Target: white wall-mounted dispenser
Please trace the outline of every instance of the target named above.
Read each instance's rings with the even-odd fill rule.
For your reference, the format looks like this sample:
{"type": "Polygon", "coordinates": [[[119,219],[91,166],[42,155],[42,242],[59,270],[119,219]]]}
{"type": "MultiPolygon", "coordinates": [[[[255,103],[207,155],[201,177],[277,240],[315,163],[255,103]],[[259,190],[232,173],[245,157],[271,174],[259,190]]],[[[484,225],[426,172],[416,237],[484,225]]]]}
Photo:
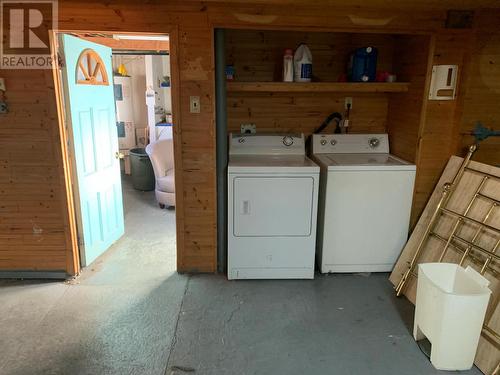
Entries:
{"type": "Polygon", "coordinates": [[[456,95],[456,90],[458,67],[457,65],[434,65],[432,70],[432,74],[429,95],[429,100],[451,100],[455,99],[456,95]]]}

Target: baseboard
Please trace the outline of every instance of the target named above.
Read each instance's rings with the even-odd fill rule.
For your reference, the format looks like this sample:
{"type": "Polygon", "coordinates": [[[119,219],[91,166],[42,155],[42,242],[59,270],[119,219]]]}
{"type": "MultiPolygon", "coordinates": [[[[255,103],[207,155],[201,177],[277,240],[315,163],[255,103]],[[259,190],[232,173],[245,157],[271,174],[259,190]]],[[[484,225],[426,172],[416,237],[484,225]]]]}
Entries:
{"type": "Polygon", "coordinates": [[[34,271],[26,270],[6,271],[0,270],[0,279],[62,279],[66,279],[70,277],[65,271],[34,271]]]}

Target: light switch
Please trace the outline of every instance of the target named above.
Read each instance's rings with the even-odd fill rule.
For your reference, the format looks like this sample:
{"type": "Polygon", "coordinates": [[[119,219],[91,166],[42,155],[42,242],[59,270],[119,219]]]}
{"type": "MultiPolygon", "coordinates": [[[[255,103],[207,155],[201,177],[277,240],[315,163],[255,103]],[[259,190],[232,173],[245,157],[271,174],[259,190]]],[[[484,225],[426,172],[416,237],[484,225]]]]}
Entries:
{"type": "Polygon", "coordinates": [[[200,97],[198,96],[190,96],[190,113],[200,113],[200,97]]]}

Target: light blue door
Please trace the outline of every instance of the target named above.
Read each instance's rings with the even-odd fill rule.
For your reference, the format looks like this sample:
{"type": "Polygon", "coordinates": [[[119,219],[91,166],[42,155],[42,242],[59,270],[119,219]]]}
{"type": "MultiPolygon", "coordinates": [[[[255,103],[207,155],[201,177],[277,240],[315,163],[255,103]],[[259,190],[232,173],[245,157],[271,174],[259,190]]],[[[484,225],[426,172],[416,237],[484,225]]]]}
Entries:
{"type": "Polygon", "coordinates": [[[111,52],[110,48],[64,34],[61,39],[64,57],[63,82],[65,86],[67,115],[70,131],[78,187],[75,191],[75,199],[78,206],[77,211],[80,240],[80,249],[82,266],[88,265],[111,246],[124,232],[124,225],[122,195],[118,154],[118,142],[116,125],[111,52]]]}

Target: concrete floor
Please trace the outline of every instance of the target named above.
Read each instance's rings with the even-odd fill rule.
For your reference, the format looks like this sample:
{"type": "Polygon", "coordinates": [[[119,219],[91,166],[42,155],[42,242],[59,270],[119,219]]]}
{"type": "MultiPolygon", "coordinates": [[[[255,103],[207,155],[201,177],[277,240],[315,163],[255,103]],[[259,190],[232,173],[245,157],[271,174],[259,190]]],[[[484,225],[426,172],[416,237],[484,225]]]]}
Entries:
{"type": "MultiPolygon", "coordinates": [[[[410,336],[414,307],[404,299],[396,299],[386,274],[358,275],[318,275],[314,281],[228,281],[221,275],[180,275],[175,272],[175,211],[157,209],[153,194],[134,191],[127,180],[124,189],[126,220],[126,235],[77,279],[65,282],[21,281],[0,281],[0,374],[162,374],[175,375],[193,373],[206,375],[241,374],[385,374],[438,374],[410,336]]],[[[481,374],[476,368],[462,374],[481,374]]]]}

